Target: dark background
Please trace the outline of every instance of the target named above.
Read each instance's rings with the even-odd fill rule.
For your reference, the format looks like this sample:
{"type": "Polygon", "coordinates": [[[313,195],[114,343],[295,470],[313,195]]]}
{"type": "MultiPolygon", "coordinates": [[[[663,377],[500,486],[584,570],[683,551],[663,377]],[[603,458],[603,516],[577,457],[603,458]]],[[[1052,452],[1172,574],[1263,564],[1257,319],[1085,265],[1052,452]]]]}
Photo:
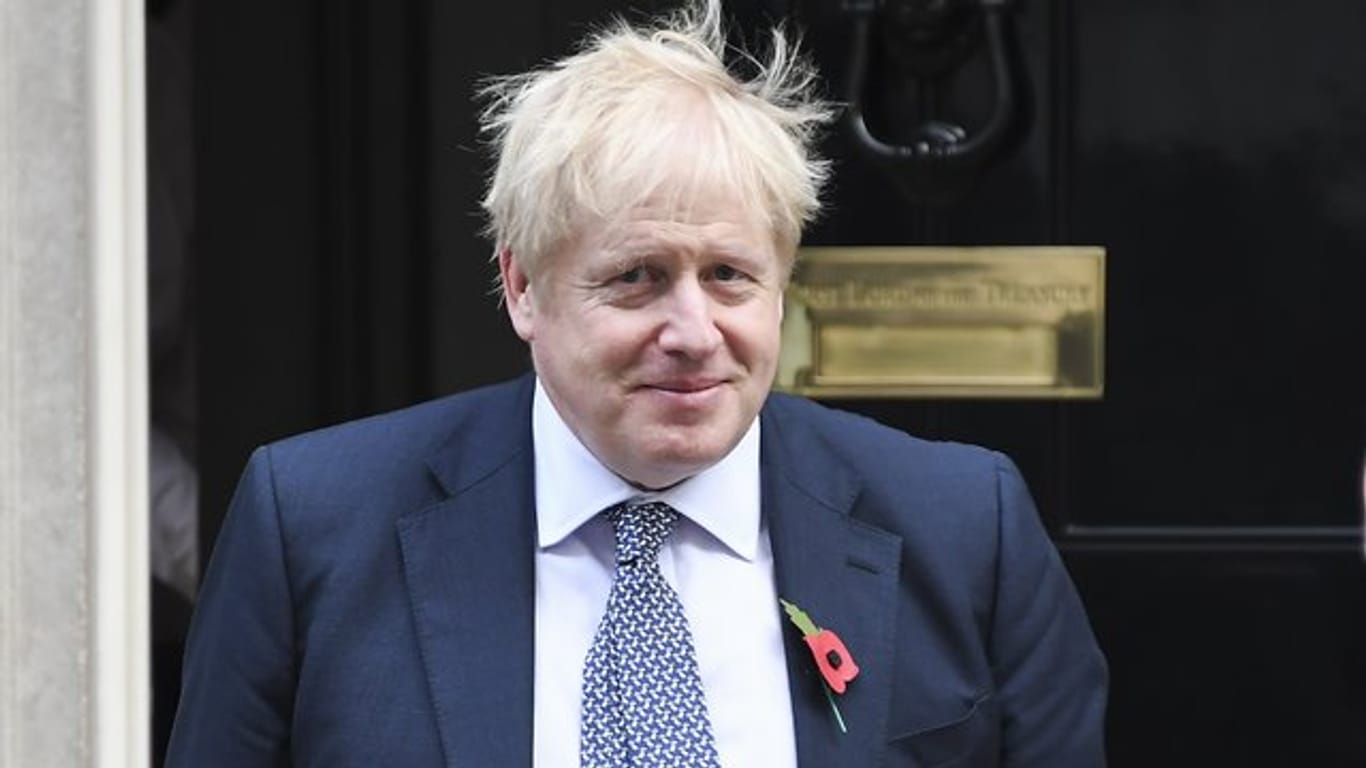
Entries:
{"type": "MultiPolygon", "coordinates": [[[[825,144],[838,166],[828,214],[808,235],[807,244],[1096,244],[1108,248],[1106,394],[1097,402],[871,400],[838,403],[924,436],[980,442],[1005,450],[1021,464],[1082,593],[1114,675],[1108,735],[1114,766],[1361,766],[1366,760],[1366,577],[1361,548],[1363,446],[1366,442],[1366,45],[1366,5],[1354,0],[1253,4],[1228,0],[1020,0],[1009,7],[1009,60],[1018,98],[1009,139],[983,169],[943,179],[959,193],[934,204],[911,200],[836,127],[825,144]]],[[[149,5],[155,28],[164,13],[190,15],[180,34],[191,128],[151,142],[152,161],[184,144],[193,170],[180,207],[190,212],[190,329],[197,354],[193,441],[201,478],[201,536],[206,553],[250,448],[285,435],[502,379],[528,369],[528,358],[489,291],[494,277],[477,204],[487,164],[475,131],[474,84],[480,75],[515,72],[563,53],[592,23],[631,6],[600,0],[515,0],[475,4],[345,0],[280,2],[185,0],[149,5]]],[[[982,40],[969,36],[954,74],[923,82],[897,69],[896,41],[879,36],[867,101],[870,123],[884,136],[909,141],[926,118],[951,119],[972,133],[992,110],[992,81],[982,40]]],[[[791,17],[803,28],[836,100],[845,101],[851,22],[837,0],[733,1],[726,6],[746,36],[766,17],[791,17]]],[[[173,679],[174,653],[162,652],[157,667],[173,679]]]]}

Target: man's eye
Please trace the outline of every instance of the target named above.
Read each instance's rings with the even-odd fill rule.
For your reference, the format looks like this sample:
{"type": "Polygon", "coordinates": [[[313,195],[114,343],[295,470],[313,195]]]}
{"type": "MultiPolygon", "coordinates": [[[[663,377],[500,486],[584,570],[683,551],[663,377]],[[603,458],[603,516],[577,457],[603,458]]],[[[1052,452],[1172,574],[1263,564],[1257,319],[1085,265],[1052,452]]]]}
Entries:
{"type": "Polygon", "coordinates": [[[617,277],[617,281],[628,284],[636,284],[642,282],[648,277],[646,268],[642,266],[638,266],[622,273],[617,277]]]}
{"type": "Polygon", "coordinates": [[[729,265],[722,264],[717,266],[713,272],[714,278],[720,281],[731,281],[743,278],[743,273],[729,265]]]}

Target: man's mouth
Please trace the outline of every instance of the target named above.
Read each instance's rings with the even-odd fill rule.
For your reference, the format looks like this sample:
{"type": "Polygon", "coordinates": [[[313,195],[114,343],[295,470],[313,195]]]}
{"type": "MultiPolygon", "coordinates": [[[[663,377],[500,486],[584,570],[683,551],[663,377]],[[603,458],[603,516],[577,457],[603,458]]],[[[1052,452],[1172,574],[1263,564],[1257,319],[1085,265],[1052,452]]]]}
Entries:
{"type": "Polygon", "coordinates": [[[691,394],[705,392],[721,385],[726,380],[718,378],[671,380],[655,382],[651,382],[645,385],[648,388],[676,394],[691,394]]]}

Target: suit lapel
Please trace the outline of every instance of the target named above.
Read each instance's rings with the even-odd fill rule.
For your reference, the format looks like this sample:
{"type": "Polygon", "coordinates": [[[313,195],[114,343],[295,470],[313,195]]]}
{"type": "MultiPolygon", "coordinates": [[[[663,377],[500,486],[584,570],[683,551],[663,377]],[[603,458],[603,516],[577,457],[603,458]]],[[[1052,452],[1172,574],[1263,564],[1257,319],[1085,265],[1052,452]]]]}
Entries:
{"type": "Polygon", "coordinates": [[[447,765],[530,765],[532,749],[534,634],[534,556],[535,550],[534,465],[531,447],[530,402],[533,381],[529,376],[518,386],[475,408],[470,420],[428,463],[449,497],[438,504],[403,516],[397,523],[411,605],[447,765]]]}
{"type": "Polygon", "coordinates": [[[901,538],[849,517],[860,488],[855,474],[815,434],[809,434],[800,414],[782,411],[788,406],[775,397],[763,411],[761,456],[763,509],[773,547],[778,595],[806,610],[820,627],[836,631],[861,669],[844,694],[835,697],[849,732],[840,733],[811,654],[795,627],[785,626],[785,643],[799,759],[803,766],[880,765],[885,744],[895,649],[894,631],[901,546],[901,538]]]}

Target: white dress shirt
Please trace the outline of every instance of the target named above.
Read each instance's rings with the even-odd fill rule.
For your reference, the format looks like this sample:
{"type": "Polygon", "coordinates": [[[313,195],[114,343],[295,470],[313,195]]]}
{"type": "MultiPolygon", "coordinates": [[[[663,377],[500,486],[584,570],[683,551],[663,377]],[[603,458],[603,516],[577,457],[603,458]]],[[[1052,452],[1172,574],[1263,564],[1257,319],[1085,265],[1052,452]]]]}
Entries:
{"type": "Polygon", "coordinates": [[[731,768],[796,766],[795,740],[782,637],[783,627],[773,576],[773,561],[767,528],[760,515],[759,422],[757,418],[735,449],[713,467],[663,492],[642,493],[602,465],[564,423],[538,381],[532,407],[538,540],[535,559],[536,607],[534,693],[534,761],[537,768],[578,767],[583,665],[608,599],[614,571],[614,535],[601,510],[633,498],[664,501],[680,512],[680,519],[659,556],[662,574],[679,595],[689,622],[721,765],[731,768]]]}

